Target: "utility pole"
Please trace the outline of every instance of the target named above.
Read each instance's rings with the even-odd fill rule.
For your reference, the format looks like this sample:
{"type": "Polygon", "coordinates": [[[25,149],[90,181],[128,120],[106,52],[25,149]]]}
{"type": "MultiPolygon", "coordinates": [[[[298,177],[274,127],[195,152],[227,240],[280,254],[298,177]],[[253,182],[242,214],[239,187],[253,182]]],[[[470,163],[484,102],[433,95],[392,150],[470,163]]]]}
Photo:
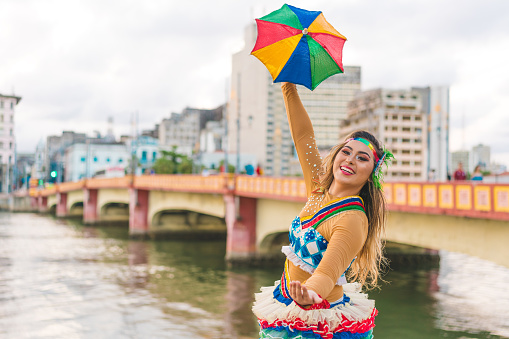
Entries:
{"type": "Polygon", "coordinates": [[[223,112],[224,132],[224,140],[223,138],[224,143],[222,146],[224,150],[224,163],[225,173],[228,173],[228,118],[227,120],[229,100],[228,82],[226,78],[225,83],[225,100],[226,98],[225,104],[223,108],[223,112]]]}
{"type": "Polygon", "coordinates": [[[240,173],[240,124],[241,108],[241,104],[240,100],[241,96],[241,75],[239,72],[237,75],[237,129],[237,138],[236,143],[237,145],[236,150],[237,154],[236,165],[235,173],[238,174],[240,173]]]}

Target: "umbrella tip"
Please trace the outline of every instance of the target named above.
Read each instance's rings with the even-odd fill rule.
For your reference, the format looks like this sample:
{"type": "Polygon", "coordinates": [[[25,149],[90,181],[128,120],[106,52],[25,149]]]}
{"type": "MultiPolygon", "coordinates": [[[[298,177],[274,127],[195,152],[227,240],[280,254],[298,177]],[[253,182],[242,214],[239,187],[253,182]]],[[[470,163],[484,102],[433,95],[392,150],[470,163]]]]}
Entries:
{"type": "Polygon", "coordinates": [[[305,28],[302,30],[302,34],[307,35],[308,34],[308,30],[309,29],[305,28]]]}

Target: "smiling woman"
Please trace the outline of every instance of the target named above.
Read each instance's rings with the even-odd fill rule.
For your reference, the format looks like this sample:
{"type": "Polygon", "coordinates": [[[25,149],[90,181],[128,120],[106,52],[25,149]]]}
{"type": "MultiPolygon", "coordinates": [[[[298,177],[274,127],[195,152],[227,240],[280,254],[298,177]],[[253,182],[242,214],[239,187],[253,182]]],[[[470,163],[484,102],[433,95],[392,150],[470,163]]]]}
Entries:
{"type": "Polygon", "coordinates": [[[332,149],[328,156],[322,161],[315,143],[312,124],[301,102],[294,84],[284,83],[282,87],[291,131],[305,179],[308,201],[300,213],[291,224],[289,232],[290,246],[283,246],[282,250],[287,258],[281,279],[270,287],[263,287],[257,295],[253,310],[261,325],[260,338],[372,338],[375,317],[378,313],[373,303],[361,290],[363,286],[373,287],[377,285],[380,267],[384,262],[381,240],[385,222],[385,203],[380,183],[381,177],[380,167],[393,155],[383,149],[373,135],[364,131],[355,132],[344,141],[332,149]],[[347,277],[353,282],[347,284],[347,277]]]}

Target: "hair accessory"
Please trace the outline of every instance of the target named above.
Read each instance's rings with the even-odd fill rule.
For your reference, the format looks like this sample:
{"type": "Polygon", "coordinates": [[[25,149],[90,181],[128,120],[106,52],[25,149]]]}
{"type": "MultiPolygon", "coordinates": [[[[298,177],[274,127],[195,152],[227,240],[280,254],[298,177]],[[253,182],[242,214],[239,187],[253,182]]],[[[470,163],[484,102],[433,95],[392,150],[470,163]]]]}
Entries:
{"type": "Polygon", "coordinates": [[[382,190],[383,176],[382,166],[384,163],[387,169],[389,164],[389,163],[393,158],[394,160],[394,155],[389,151],[387,150],[385,146],[384,146],[383,150],[384,152],[382,156],[376,164],[376,165],[372,174],[373,183],[378,189],[382,190]]]}

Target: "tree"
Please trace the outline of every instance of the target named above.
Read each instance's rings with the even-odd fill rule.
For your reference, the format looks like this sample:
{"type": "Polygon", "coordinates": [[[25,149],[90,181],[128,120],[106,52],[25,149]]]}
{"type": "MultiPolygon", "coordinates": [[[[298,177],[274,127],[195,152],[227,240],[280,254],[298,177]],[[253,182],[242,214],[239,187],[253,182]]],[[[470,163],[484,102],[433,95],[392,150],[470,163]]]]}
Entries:
{"type": "Polygon", "coordinates": [[[171,151],[161,151],[162,157],[158,158],[155,162],[153,167],[156,174],[188,174],[192,173],[193,165],[193,161],[186,155],[176,152],[177,147],[173,146],[171,151]]]}
{"type": "MultiPolygon", "coordinates": [[[[227,172],[230,173],[235,173],[235,166],[230,163],[228,163],[228,168],[227,172]]],[[[219,164],[219,166],[221,169],[224,165],[224,160],[221,160],[219,164]]]]}

